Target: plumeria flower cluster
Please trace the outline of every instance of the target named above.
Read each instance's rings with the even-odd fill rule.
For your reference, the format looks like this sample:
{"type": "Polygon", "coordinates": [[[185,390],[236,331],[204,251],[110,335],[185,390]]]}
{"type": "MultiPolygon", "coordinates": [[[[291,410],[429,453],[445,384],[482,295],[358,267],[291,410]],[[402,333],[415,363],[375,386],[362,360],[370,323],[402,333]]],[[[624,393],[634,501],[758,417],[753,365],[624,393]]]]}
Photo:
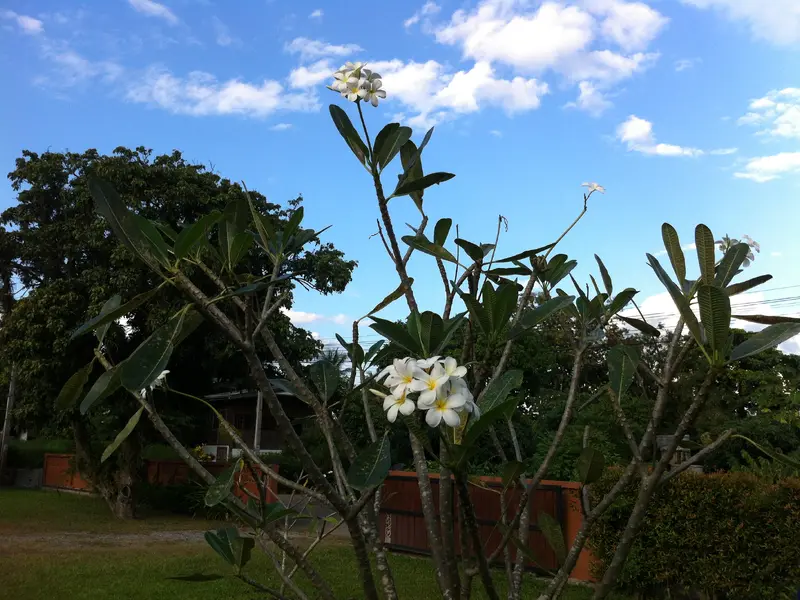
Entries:
{"type": "Polygon", "coordinates": [[[143,399],[146,396],[148,389],[151,391],[158,387],[162,387],[165,383],[165,379],[167,375],[171,371],[167,370],[163,370],[158,376],[148,387],[141,390],[140,394],[143,399]]]}
{"type": "Polygon", "coordinates": [[[436,356],[428,359],[418,360],[409,357],[395,360],[377,376],[378,381],[385,379],[384,384],[390,391],[388,395],[376,390],[370,390],[375,394],[385,399],[383,407],[387,414],[387,420],[394,423],[398,414],[409,415],[416,410],[426,411],[426,422],[430,427],[438,427],[442,421],[451,428],[461,425],[461,414],[465,412],[477,418],[481,415],[464,378],[467,371],[466,366],[459,366],[454,358],[436,356]]]}
{"type": "Polygon", "coordinates": [[[348,62],[333,74],[334,80],[327,88],[338,93],[352,102],[367,101],[377,108],[380,99],[386,99],[386,92],[382,89],[382,82],[380,74],[367,69],[364,63],[358,62],[348,62]]]}

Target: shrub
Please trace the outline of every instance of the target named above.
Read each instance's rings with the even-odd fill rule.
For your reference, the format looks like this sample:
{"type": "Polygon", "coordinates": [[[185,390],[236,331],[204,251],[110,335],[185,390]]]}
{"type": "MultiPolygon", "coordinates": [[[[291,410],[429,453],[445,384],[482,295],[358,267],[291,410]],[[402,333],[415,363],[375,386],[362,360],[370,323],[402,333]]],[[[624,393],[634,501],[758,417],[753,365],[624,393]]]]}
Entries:
{"type": "MultiPolygon", "coordinates": [[[[686,472],[658,491],[648,510],[646,519],[618,581],[619,586],[641,593],[695,591],[720,599],[754,600],[792,598],[800,586],[800,545],[797,540],[800,529],[800,479],[784,479],[772,485],[751,474],[737,473],[705,475],[686,472]]],[[[589,545],[598,560],[597,571],[601,573],[612,556],[635,500],[638,484],[632,484],[603,516],[592,530],[589,545]]],[[[619,475],[611,472],[594,486],[593,495],[597,499],[614,484],[619,475]]]]}
{"type": "Polygon", "coordinates": [[[140,506],[157,511],[161,511],[207,519],[224,519],[227,511],[221,507],[206,507],[204,500],[207,488],[196,481],[189,481],[188,483],[165,485],[140,482],[136,488],[137,501],[140,506]]]}
{"type": "Polygon", "coordinates": [[[74,452],[74,441],[65,439],[35,439],[26,441],[14,440],[9,440],[8,463],[8,467],[13,468],[32,469],[43,468],[44,464],[44,454],[51,453],[57,454],[74,452]]]}

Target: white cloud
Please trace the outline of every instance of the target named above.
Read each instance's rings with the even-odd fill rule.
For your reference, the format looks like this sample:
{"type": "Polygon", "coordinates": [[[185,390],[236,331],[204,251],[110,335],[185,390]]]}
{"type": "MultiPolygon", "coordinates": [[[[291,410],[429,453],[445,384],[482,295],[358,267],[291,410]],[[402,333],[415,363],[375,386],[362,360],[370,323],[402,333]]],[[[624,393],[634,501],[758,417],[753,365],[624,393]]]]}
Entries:
{"type": "Polygon", "coordinates": [[[106,82],[118,81],[123,72],[123,68],[118,64],[112,61],[94,61],[86,58],[74,50],[68,45],[62,42],[57,43],[44,39],[41,45],[42,54],[54,67],[48,76],[39,76],[35,79],[36,83],[45,87],[67,88],[72,87],[93,79],[99,79],[106,82]]]}
{"type": "Polygon", "coordinates": [[[194,116],[235,114],[254,117],[264,117],[280,110],[305,111],[318,110],[317,98],[306,94],[288,94],[279,82],[267,79],[258,84],[243,82],[235,78],[221,83],[211,74],[198,71],[192,72],[183,78],[161,69],[151,69],[142,77],[129,85],[126,97],[129,101],[158,107],[177,114],[185,114],[194,116]]]}
{"type": "Polygon", "coordinates": [[[292,124],[288,123],[278,123],[270,127],[270,130],[275,131],[284,131],[292,128],[292,124]]]}
{"type": "Polygon", "coordinates": [[[734,154],[738,152],[738,148],[733,147],[731,148],[723,148],[711,150],[709,154],[716,155],[730,155],[734,154]]]}
{"type": "Polygon", "coordinates": [[[695,157],[704,154],[702,150],[670,144],[656,143],[652,128],[652,123],[632,114],[627,120],[617,127],[617,139],[627,145],[628,149],[646,154],[665,156],[682,156],[695,157]]]}
{"type": "Polygon", "coordinates": [[[302,37],[298,37],[285,45],[285,50],[292,54],[299,54],[302,61],[312,60],[316,58],[338,56],[348,56],[364,50],[356,44],[345,44],[339,45],[329,44],[321,40],[314,40],[302,37]]]}
{"type": "Polygon", "coordinates": [[[238,45],[241,43],[239,39],[231,35],[229,28],[218,18],[215,15],[212,19],[213,26],[215,31],[215,40],[218,45],[225,47],[233,45],[238,45]]]}
{"type": "Polygon", "coordinates": [[[503,136],[502,132],[500,130],[492,129],[494,130],[490,130],[489,132],[492,136],[497,137],[499,138],[503,136]]]}
{"type": "Polygon", "coordinates": [[[784,175],[800,173],[800,152],[784,152],[775,155],[753,158],[749,160],[741,171],[734,173],[735,177],[762,183],[777,179],[784,175]]]}
{"type": "Polygon", "coordinates": [[[294,69],[290,72],[288,80],[291,87],[297,89],[313,87],[324,81],[332,78],[334,68],[327,59],[323,59],[308,66],[301,66],[294,69]]]}
{"type": "Polygon", "coordinates": [[[303,325],[314,322],[326,321],[341,325],[347,323],[351,320],[347,315],[343,314],[328,316],[317,313],[292,310],[293,309],[280,308],[281,312],[287,316],[288,316],[293,325],[303,325]]]}
{"type": "Polygon", "coordinates": [[[424,29],[430,28],[430,17],[438,13],[442,9],[439,5],[432,1],[428,1],[410,17],[404,21],[404,27],[407,29],[422,21],[424,29]]]}
{"type": "Polygon", "coordinates": [[[0,13],[0,17],[14,21],[17,26],[24,34],[33,35],[44,33],[43,21],[30,16],[19,14],[10,10],[5,10],[0,13]]]}
{"type": "Polygon", "coordinates": [[[614,42],[625,51],[635,51],[645,49],[667,24],[669,20],[651,7],[641,2],[627,2],[619,0],[586,0],[585,5],[593,12],[604,17],[600,25],[600,30],[603,37],[614,42]]]}
{"type": "Polygon", "coordinates": [[[576,101],[567,103],[565,106],[571,108],[577,108],[585,111],[597,117],[613,105],[605,96],[591,81],[584,81],[579,83],[579,95],[576,101]]]}
{"type": "Polygon", "coordinates": [[[739,125],[750,125],[759,127],[758,134],[779,138],[800,139],[800,88],[787,88],[779,90],[772,90],[764,97],[752,100],[749,105],[749,112],[738,119],[739,125]]]}
{"type": "Polygon", "coordinates": [[[153,0],[128,0],[131,7],[138,12],[147,16],[159,18],[172,25],[176,25],[179,21],[176,15],[166,6],[153,0]]]}
{"type": "Polygon", "coordinates": [[[755,36],[773,43],[781,45],[788,45],[800,43],[800,4],[795,0],[682,0],[683,3],[702,9],[709,9],[719,11],[731,20],[740,21],[747,23],[755,36]]]}
{"type": "Polygon", "coordinates": [[[425,128],[452,118],[457,115],[475,112],[486,106],[499,106],[509,114],[538,108],[542,96],[548,92],[548,85],[535,79],[526,79],[520,76],[509,79],[496,78],[494,70],[488,62],[478,62],[468,71],[463,70],[452,74],[446,72],[444,66],[434,60],[421,63],[394,60],[370,62],[371,66],[383,76],[384,87],[387,91],[387,102],[398,102],[417,114],[407,121],[414,128],[425,128]]]}
{"type": "Polygon", "coordinates": [[[321,9],[315,9],[309,14],[309,18],[312,19],[321,20],[325,12],[321,9]]]}
{"type": "Polygon", "coordinates": [[[674,67],[676,72],[681,72],[692,68],[698,64],[702,60],[698,58],[692,58],[690,59],[680,59],[675,62],[674,67]]]}

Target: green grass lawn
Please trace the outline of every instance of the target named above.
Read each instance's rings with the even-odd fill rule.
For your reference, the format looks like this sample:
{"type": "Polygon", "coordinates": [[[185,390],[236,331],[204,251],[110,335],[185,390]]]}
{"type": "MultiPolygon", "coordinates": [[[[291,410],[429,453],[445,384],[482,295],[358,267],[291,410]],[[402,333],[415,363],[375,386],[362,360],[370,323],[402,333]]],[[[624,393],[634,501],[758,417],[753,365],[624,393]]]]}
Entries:
{"type": "Polygon", "coordinates": [[[203,529],[218,527],[218,523],[166,513],[143,513],[144,518],[131,521],[121,521],[114,518],[105,502],[97,497],[67,492],[14,489],[1,489],[0,494],[0,535],[9,534],[42,533],[58,531],[64,532],[119,533],[141,533],[162,530],[203,529]]]}
{"type": "MultiPolygon", "coordinates": [[[[113,519],[104,504],[97,498],[40,491],[0,490],[0,597],[18,600],[85,599],[152,599],[191,600],[265,597],[232,576],[230,569],[204,542],[136,542],[124,546],[86,543],[73,547],[59,543],[48,544],[44,534],[58,536],[60,532],[133,533],[220,526],[182,517],[153,516],[134,523],[121,523],[113,519]],[[200,582],[181,581],[173,578],[199,575],[218,578],[200,582]],[[26,532],[39,536],[38,540],[29,544],[19,537],[26,532]]],[[[363,598],[352,552],[345,540],[335,540],[318,548],[312,555],[312,561],[330,582],[339,598],[363,598]]],[[[432,567],[427,559],[396,555],[391,560],[401,599],[425,600],[438,598],[432,567]]],[[[264,556],[257,550],[245,573],[263,584],[277,587],[278,578],[271,570],[264,556]]],[[[588,600],[592,594],[586,588],[572,587],[563,596],[568,600],[588,600]]],[[[523,597],[534,597],[542,584],[531,577],[523,597]]],[[[298,579],[303,588],[309,589],[308,583],[298,579]]],[[[485,598],[480,592],[473,598],[485,598]]]]}

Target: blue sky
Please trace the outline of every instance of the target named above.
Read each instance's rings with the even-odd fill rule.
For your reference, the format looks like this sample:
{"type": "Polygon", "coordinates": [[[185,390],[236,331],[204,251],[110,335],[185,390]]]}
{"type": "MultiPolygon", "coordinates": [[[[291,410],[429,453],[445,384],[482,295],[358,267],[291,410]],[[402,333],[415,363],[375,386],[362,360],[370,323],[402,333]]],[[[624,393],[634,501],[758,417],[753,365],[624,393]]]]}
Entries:
{"type": "MultiPolygon", "coordinates": [[[[0,74],[3,80],[0,162],[9,172],[22,149],[75,151],[144,145],[160,153],[180,148],[188,159],[212,165],[221,175],[243,181],[280,203],[302,192],[310,226],[334,225],[325,236],[360,262],[352,286],[343,295],[331,298],[299,293],[292,317],[327,341],[367,311],[397,283],[374,230],[377,213],[368,178],[331,125],[326,105],[337,102],[354,116],[353,106],[324,88],[331,72],[346,60],[364,60],[381,73],[388,97],[378,108],[366,107],[372,135],[393,119],[413,126],[418,137],[432,124],[437,130],[425,153],[425,169],[451,171],[457,177],[425,195],[429,219],[452,217],[467,240],[492,241],[499,213],[510,222],[500,241],[504,255],[551,242],[580,210],[583,181],[599,181],[608,193],[591,197],[590,211],[561,249],[580,261],[581,280],[594,268],[593,253],[601,254],[619,286],[640,288],[646,314],[671,311],[643,255],[661,249],[660,224],[669,220],[689,245],[695,223],[706,222],[716,234],[751,235],[763,247],[751,271],[776,276],[765,288],[784,288],[747,296],[748,310],[797,315],[798,303],[773,301],[798,295],[800,243],[797,233],[800,187],[800,4],[795,0],[648,0],[565,0],[549,2],[510,0],[368,3],[321,1],[121,0],[110,2],[4,1],[0,7],[0,74]]],[[[441,285],[431,262],[420,256],[410,262],[423,308],[441,309],[441,285]]],[[[419,219],[408,198],[391,201],[398,228],[419,219]]],[[[0,210],[15,201],[7,181],[0,185],[0,210]]],[[[403,316],[400,302],[385,312],[388,317],[403,316]]]]}

